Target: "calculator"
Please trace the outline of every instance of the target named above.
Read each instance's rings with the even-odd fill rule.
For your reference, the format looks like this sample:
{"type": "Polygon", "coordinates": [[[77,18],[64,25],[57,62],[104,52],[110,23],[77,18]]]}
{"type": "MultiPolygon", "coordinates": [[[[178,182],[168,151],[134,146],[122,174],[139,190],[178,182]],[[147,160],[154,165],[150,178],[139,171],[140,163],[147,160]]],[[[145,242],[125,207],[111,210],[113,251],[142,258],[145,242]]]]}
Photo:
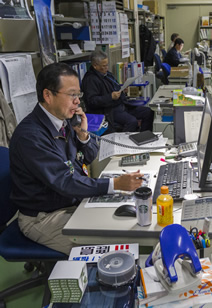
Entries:
{"type": "Polygon", "coordinates": [[[179,144],[178,151],[178,155],[184,157],[192,156],[196,156],[197,154],[197,142],[188,142],[190,143],[185,143],[179,144]]]}
{"type": "Polygon", "coordinates": [[[122,166],[126,166],[141,165],[145,164],[150,158],[150,154],[148,153],[143,153],[141,154],[134,154],[122,157],[120,164],[122,166]]]}

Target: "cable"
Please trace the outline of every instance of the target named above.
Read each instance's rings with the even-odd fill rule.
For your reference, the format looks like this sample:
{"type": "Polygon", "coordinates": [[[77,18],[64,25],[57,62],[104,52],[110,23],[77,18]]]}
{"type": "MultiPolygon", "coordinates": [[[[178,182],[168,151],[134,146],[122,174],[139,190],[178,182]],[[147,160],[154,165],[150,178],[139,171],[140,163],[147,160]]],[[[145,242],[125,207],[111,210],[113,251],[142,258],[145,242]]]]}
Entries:
{"type": "Polygon", "coordinates": [[[65,22],[61,23],[54,23],[54,25],[59,27],[62,26],[69,25],[73,27],[75,29],[80,29],[82,26],[82,24],[77,22],[72,23],[70,22],[65,22]]]}
{"type": "Polygon", "coordinates": [[[173,125],[175,123],[172,122],[170,123],[168,123],[163,130],[159,136],[158,134],[158,137],[162,136],[165,131],[169,125],[173,125]]]}
{"type": "Polygon", "coordinates": [[[104,141],[110,144],[116,145],[121,147],[133,149],[138,150],[155,150],[167,148],[168,149],[179,147],[175,145],[167,145],[155,147],[144,147],[132,146],[123,144],[110,140],[107,139],[85,130],[81,128],[82,131],[87,133],[91,135],[93,137],[100,140],[100,141],[104,141]]]}

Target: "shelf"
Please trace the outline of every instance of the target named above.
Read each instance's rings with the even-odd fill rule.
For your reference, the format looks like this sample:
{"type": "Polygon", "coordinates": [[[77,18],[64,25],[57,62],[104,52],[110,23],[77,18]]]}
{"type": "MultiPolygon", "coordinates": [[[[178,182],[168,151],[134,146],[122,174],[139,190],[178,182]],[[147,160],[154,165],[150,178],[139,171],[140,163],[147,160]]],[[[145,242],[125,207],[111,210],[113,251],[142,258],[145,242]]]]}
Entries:
{"type": "Polygon", "coordinates": [[[58,56],[59,61],[75,60],[76,59],[90,56],[91,52],[83,52],[83,53],[75,55],[70,55],[59,57],[58,56]]]}
{"type": "Polygon", "coordinates": [[[53,16],[53,20],[55,21],[62,22],[87,22],[87,19],[85,18],[67,17],[55,16],[53,16]]]}
{"type": "Polygon", "coordinates": [[[124,11],[127,12],[133,13],[134,11],[130,9],[124,8],[124,11]]]}

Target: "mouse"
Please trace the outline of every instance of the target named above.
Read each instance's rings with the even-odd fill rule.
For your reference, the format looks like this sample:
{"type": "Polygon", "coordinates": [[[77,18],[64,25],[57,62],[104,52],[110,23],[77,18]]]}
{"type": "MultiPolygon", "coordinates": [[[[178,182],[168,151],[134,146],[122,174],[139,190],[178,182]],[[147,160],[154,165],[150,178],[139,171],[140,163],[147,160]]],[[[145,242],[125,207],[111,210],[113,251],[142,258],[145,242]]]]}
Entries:
{"type": "Polygon", "coordinates": [[[125,204],[121,206],[120,206],[115,210],[114,215],[117,216],[135,217],[136,217],[136,210],[135,206],[134,206],[130,204],[125,204]]]}

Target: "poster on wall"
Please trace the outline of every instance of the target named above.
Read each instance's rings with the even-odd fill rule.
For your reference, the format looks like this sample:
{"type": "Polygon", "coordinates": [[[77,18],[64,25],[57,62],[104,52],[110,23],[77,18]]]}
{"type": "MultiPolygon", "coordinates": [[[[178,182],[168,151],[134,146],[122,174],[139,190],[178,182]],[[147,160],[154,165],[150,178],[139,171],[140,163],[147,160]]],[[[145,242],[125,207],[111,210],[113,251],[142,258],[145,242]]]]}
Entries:
{"type": "Polygon", "coordinates": [[[122,54],[122,58],[126,58],[130,56],[130,42],[129,38],[128,23],[128,18],[126,14],[121,13],[119,14],[120,20],[120,26],[121,38],[122,54]]]}
{"type": "Polygon", "coordinates": [[[0,18],[9,19],[32,19],[32,17],[29,11],[28,7],[27,0],[0,0],[0,18]]]}
{"type": "Polygon", "coordinates": [[[92,2],[90,2],[90,8],[91,24],[92,36],[93,42],[94,40],[96,44],[116,44],[120,42],[120,37],[119,22],[118,13],[116,9],[115,1],[103,1],[102,3],[92,2]]]}
{"type": "Polygon", "coordinates": [[[41,58],[42,62],[42,65],[45,66],[54,62],[58,62],[58,60],[56,50],[56,43],[53,25],[53,23],[50,6],[51,0],[34,0],[34,8],[36,19],[40,49],[41,58]]]}

